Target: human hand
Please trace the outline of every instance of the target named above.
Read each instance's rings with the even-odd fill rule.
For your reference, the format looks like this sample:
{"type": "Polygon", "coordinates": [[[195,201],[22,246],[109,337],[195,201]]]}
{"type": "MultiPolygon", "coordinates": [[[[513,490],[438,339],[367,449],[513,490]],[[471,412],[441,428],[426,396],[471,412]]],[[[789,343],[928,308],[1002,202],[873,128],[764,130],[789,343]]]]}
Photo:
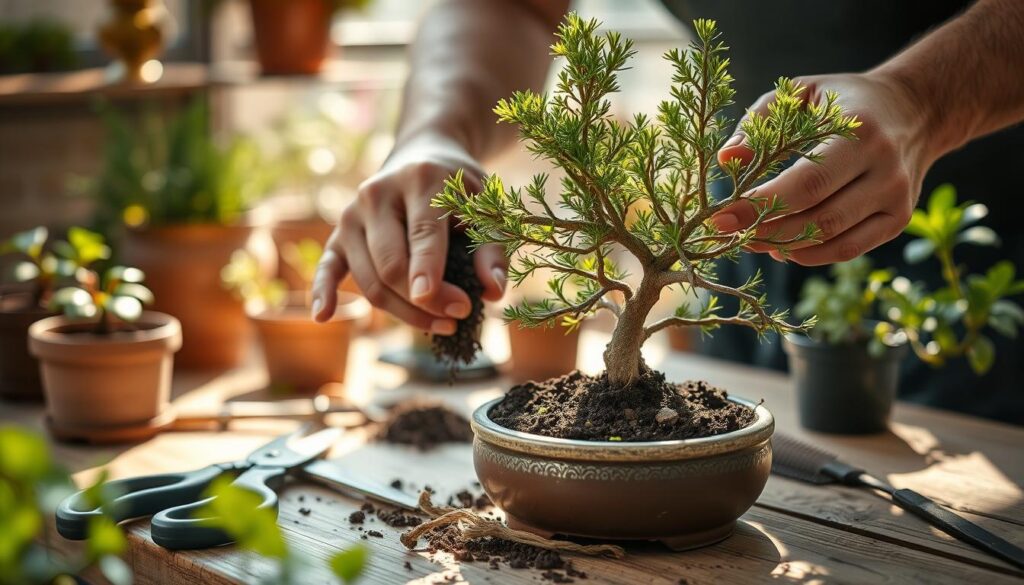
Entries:
{"type": "MultiPolygon", "coordinates": [[[[395,148],[379,172],[360,185],[357,199],[345,209],[325,248],[313,282],[312,318],[323,323],[335,313],[338,283],[350,272],[365,296],[375,306],[383,309],[413,326],[442,336],[455,333],[457,319],[467,318],[471,310],[470,300],[465,291],[443,280],[450,225],[443,211],[430,206],[431,198],[443,189],[444,180],[462,168],[467,186],[479,190],[482,174],[478,165],[461,146],[449,139],[436,136],[421,136],[395,148]]],[[[484,287],[483,298],[491,301],[501,299],[506,281],[506,260],[501,246],[487,245],[474,252],[474,263],[477,275],[484,287]]]]}
{"type": "MultiPolygon", "coordinates": [[[[857,140],[837,140],[821,145],[812,151],[824,157],[819,164],[802,158],[772,179],[752,189],[754,197],[778,196],[787,208],[759,226],[758,237],[791,238],[801,233],[807,223],[814,223],[819,229],[817,240],[793,244],[787,257],[770,245],[753,243],[749,249],[768,253],[779,262],[788,259],[802,265],[813,266],[850,260],[896,237],[907,224],[918,199],[924,175],[936,157],[927,143],[925,112],[899,84],[879,73],[810,76],[794,80],[806,87],[805,98],[817,102],[829,90],[838,92],[840,104],[847,115],[855,115],[862,124],[856,131],[857,140]]],[[[758,213],[750,201],[739,201],[716,214],[712,219],[720,231],[730,232],[752,226],[758,213]]],[[[741,142],[743,135],[738,131],[717,154],[721,163],[735,157],[749,163],[754,153],[741,142]]],[[[765,114],[773,96],[773,92],[762,95],[750,110],[765,114]]]]}

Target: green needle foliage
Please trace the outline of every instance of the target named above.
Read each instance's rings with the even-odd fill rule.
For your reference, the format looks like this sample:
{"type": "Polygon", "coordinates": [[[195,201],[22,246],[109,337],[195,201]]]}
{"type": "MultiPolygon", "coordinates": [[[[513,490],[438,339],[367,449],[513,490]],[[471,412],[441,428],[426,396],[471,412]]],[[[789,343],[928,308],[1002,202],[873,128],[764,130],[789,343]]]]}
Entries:
{"type": "Polygon", "coordinates": [[[153,303],[153,293],[142,284],[145,276],[141,270],[132,267],[114,266],[100,272],[91,268],[94,263],[110,257],[110,250],[101,235],[81,228],[70,228],[67,241],[59,241],[54,244],[55,253],[64,261],[75,267],[73,272],[74,284],[57,290],[51,297],[49,307],[62,311],[69,319],[77,321],[91,321],[95,323],[94,333],[109,334],[117,329],[116,321],[133,322],[142,317],[143,305],[153,303]]]}
{"type": "Polygon", "coordinates": [[[569,14],[558,31],[552,54],[565,60],[553,95],[523,91],[499,102],[494,111],[501,122],[517,124],[530,152],[565,171],[555,206],[546,201],[548,176],[539,174],[523,189],[506,187],[498,176],[487,177],[481,194],[468,194],[460,173],[450,179],[433,203],[462,220],[475,244],[501,243],[513,261],[508,276],[517,285],[539,269],[556,274],[548,283],[550,298],[509,308],[505,318],[531,327],[560,318],[569,328],[599,309],[611,310],[619,320],[604,358],[610,380],[617,385],[629,385],[640,375],[640,347],[652,333],[669,326],[695,326],[709,332],[726,323],[750,327],[761,333],[802,330],[813,323],[789,324],[786,311],[772,310],[761,291],[760,274],[744,283],[724,283],[715,275],[714,260],[735,259],[753,242],[768,244],[785,253],[794,242],[814,239],[818,232],[812,224],[793,239],[758,232],[759,225],[784,207],[774,193],[759,193],[756,187],[796,155],[816,160],[813,148],[834,137],[851,138],[859,123],[841,111],[836,93],[828,93],[818,104],[805,101],[804,88],[784,77],[776,83],[776,99],[766,116],[751,112],[741,125],[754,156],[747,165],[737,158],[719,166],[716,156],[733,126],[721,113],[734,97],[725,49],[713,20],[695,20],[696,41],[685,51],[672,50],[665,55],[675,70],[668,100],[662,102],[655,119],[638,113],[626,122],[613,118],[608,95],[619,90],[617,76],[635,53],[632,42],[615,32],[598,33],[599,22],[569,14]],[[669,285],[709,291],[705,301],[683,304],[672,317],[650,324],[644,323],[661,290],[669,285]],[[733,233],[719,233],[709,220],[713,214],[740,200],[748,201],[759,213],[752,227],[733,233]],[[627,282],[627,275],[611,259],[616,248],[626,250],[640,265],[639,284],[627,282]],[[709,194],[709,185],[723,176],[732,183],[731,195],[716,201],[709,194]],[[717,294],[738,298],[739,312],[724,316],[717,294]]]}
{"type": "Polygon", "coordinates": [[[905,231],[919,238],[908,243],[904,250],[904,259],[909,263],[919,263],[934,258],[938,262],[945,285],[931,292],[925,284],[897,276],[895,270],[872,270],[870,260],[862,258],[832,267],[833,282],[818,278],[807,281],[796,309],[798,315],[818,315],[818,322],[811,334],[833,344],[870,341],[876,353],[885,344],[908,342],[917,356],[927,363],[937,367],[964,355],[975,373],[982,374],[991,368],[995,358],[994,343],[984,332],[989,328],[1008,337],[1016,337],[1019,327],[1024,324],[1024,310],[1009,298],[1024,293],[1024,280],[1016,280],[1016,267],[1010,261],[1000,261],[983,274],[966,274],[966,269],[955,263],[953,253],[957,245],[966,244],[989,246],[998,245],[998,237],[989,227],[974,225],[989,213],[984,205],[969,202],[957,205],[955,188],[944,184],[931,193],[925,210],[916,209],[905,231]],[[870,332],[863,323],[877,308],[884,319],[870,332]]]}

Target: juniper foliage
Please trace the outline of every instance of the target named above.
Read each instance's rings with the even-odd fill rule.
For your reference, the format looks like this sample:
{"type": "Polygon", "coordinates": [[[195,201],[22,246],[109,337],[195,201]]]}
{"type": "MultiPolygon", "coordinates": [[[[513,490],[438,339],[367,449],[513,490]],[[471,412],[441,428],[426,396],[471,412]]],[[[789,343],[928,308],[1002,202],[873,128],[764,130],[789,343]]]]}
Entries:
{"type": "Polygon", "coordinates": [[[517,285],[539,270],[555,274],[548,283],[550,298],[508,308],[505,318],[532,327],[560,318],[570,328],[600,309],[610,310],[619,318],[605,357],[609,378],[625,386],[636,380],[641,368],[640,347],[650,335],[667,326],[695,326],[709,332],[726,323],[751,327],[760,333],[805,330],[812,322],[789,324],[787,311],[772,310],[762,292],[760,273],[743,283],[725,284],[714,271],[715,259],[737,259],[748,243],[766,243],[784,253],[796,242],[816,239],[819,230],[809,224],[797,237],[785,238],[757,228],[785,206],[774,194],[758,192],[757,186],[795,156],[818,160],[813,148],[834,137],[852,138],[858,121],[842,112],[836,93],[828,93],[817,101],[805,100],[805,88],[784,77],[776,82],[775,100],[765,116],[751,111],[740,125],[754,156],[748,163],[736,158],[720,165],[716,157],[734,124],[721,114],[734,98],[727,51],[713,20],[695,20],[696,39],[687,50],[673,50],[664,55],[674,69],[669,98],[661,103],[656,117],[637,114],[625,122],[612,115],[609,95],[619,90],[618,77],[635,53],[633,42],[612,31],[600,33],[599,23],[570,13],[559,28],[552,55],[565,61],[551,95],[520,90],[494,108],[500,122],[516,124],[529,151],[565,171],[555,202],[548,203],[548,175],[538,174],[523,188],[507,187],[497,175],[486,177],[481,193],[468,194],[460,172],[450,179],[433,204],[460,218],[474,244],[502,243],[512,260],[509,277],[517,285]],[[682,304],[672,316],[647,325],[646,320],[662,289],[678,285],[708,291],[708,296],[682,304]],[[717,212],[743,198],[758,211],[754,225],[734,233],[719,233],[709,219],[717,212]],[[616,248],[626,250],[641,267],[638,283],[611,259],[616,248]],[[731,194],[717,201],[710,194],[710,183],[724,177],[732,184],[731,194]],[[740,307],[734,315],[723,314],[719,295],[737,297],[740,307]]]}

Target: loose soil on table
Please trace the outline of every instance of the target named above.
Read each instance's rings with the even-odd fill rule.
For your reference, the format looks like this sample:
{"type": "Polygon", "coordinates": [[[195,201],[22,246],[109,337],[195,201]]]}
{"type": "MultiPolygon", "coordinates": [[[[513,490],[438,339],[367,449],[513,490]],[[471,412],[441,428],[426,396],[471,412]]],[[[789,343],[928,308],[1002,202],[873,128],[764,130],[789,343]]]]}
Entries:
{"type": "Polygon", "coordinates": [[[479,340],[480,328],[483,318],[483,302],[481,296],[483,292],[483,286],[476,274],[470,248],[471,242],[463,232],[452,232],[449,239],[448,253],[444,275],[444,280],[461,288],[468,294],[472,306],[470,316],[458,321],[455,334],[450,336],[432,335],[432,345],[435,356],[449,364],[452,370],[452,378],[460,364],[469,365],[482,347],[479,340]]]}
{"type": "Polygon", "coordinates": [[[488,414],[492,421],[509,429],[558,438],[599,441],[651,441],[684,439],[717,435],[741,429],[754,421],[754,412],[750,408],[728,401],[726,392],[701,381],[694,381],[678,384],[667,382],[663,373],[645,369],[637,383],[628,388],[610,388],[606,375],[589,376],[576,371],[561,377],[541,382],[529,382],[513,387],[502,401],[495,405],[488,414]]]}
{"type": "Polygon", "coordinates": [[[402,402],[392,408],[378,435],[378,440],[399,444],[412,445],[424,451],[443,443],[459,442],[463,443],[472,441],[473,434],[468,420],[460,414],[440,403],[418,401],[402,402]]]}

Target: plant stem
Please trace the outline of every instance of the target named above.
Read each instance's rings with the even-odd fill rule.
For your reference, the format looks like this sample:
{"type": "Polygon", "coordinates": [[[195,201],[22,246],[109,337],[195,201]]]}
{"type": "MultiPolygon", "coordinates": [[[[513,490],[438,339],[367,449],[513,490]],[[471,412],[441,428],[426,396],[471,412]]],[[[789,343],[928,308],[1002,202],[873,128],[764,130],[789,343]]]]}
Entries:
{"type": "Polygon", "coordinates": [[[641,348],[646,337],[645,322],[647,316],[659,298],[659,287],[654,286],[646,276],[633,295],[625,304],[618,319],[611,340],[604,351],[604,362],[611,388],[618,388],[632,385],[640,376],[641,348]]]}

